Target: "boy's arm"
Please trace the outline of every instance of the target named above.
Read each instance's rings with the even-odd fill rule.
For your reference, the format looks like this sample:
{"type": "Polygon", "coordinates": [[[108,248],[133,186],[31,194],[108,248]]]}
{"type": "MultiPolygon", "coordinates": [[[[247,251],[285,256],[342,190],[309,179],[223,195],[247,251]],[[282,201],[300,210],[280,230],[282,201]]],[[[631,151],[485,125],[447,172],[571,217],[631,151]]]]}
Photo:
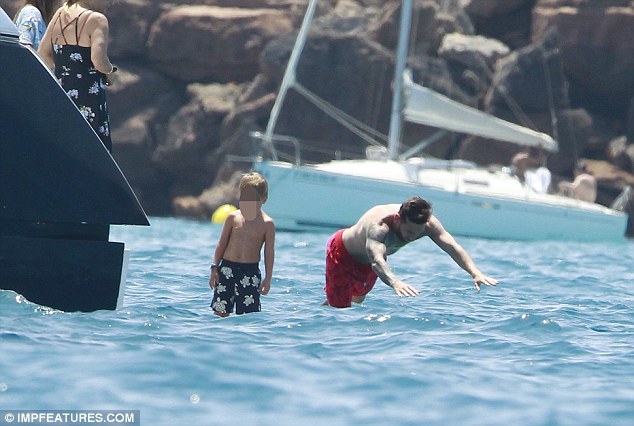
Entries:
{"type": "MultiPolygon", "coordinates": [[[[234,216],[233,214],[230,214],[225,221],[214,255],[212,263],[218,266],[223,257],[228,244],[233,226],[234,216]]],[[[209,284],[213,290],[218,282],[219,274],[218,267],[212,267],[210,275],[209,284]]]]}
{"type": "Polygon", "coordinates": [[[275,250],[275,226],[273,221],[267,222],[266,227],[264,246],[265,273],[265,277],[261,284],[259,289],[261,294],[265,295],[269,292],[270,288],[274,264],[275,250]]]}

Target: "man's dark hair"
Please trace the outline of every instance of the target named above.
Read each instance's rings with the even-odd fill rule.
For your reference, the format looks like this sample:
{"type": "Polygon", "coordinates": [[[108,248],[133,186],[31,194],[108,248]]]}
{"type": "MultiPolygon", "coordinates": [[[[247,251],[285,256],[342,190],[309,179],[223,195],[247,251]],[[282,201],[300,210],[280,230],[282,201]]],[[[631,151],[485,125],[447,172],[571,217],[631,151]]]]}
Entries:
{"type": "Polygon", "coordinates": [[[399,210],[399,215],[402,220],[419,224],[423,224],[427,222],[431,216],[432,212],[432,208],[431,203],[419,197],[415,196],[405,201],[401,206],[399,210]]]}

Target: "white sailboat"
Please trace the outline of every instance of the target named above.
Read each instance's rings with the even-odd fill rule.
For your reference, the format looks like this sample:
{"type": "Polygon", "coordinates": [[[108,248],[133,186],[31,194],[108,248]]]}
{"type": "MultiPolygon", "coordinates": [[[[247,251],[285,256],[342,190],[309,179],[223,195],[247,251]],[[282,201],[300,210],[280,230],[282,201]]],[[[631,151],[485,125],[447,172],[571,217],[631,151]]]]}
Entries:
{"type": "Polygon", "coordinates": [[[558,145],[550,136],[497,118],[484,112],[463,105],[413,82],[405,66],[412,9],[411,0],[403,1],[395,71],[394,93],[388,146],[383,155],[371,155],[361,160],[334,160],[323,164],[302,165],[299,161],[300,144],[291,138],[274,135],[277,119],[287,91],[292,87],[301,92],[307,90],[296,82],[295,73],[317,2],[311,0],[287,67],[283,81],[265,133],[258,135],[273,155],[271,160],[259,158],[253,168],[267,177],[271,190],[264,210],[275,219],[278,229],[301,231],[326,231],[350,226],[369,208],[377,204],[400,203],[414,194],[430,201],[434,211],[448,231],[455,235],[508,240],[547,240],[614,241],[623,239],[627,220],[626,214],[599,205],[556,195],[535,192],[509,173],[478,168],[475,164],[459,160],[442,160],[410,156],[420,151],[416,146],[403,155],[398,152],[402,120],[447,130],[491,138],[528,146],[538,146],[549,151],[557,151],[558,145]],[[296,143],[296,163],[278,161],[274,146],[277,139],[296,143]]]}

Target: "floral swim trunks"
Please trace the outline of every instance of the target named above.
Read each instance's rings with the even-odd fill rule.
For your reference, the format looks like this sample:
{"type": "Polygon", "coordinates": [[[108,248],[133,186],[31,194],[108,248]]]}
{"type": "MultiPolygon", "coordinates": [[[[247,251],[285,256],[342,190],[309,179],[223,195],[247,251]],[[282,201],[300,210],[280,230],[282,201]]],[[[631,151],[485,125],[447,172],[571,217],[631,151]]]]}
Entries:
{"type": "Polygon", "coordinates": [[[216,286],[210,307],[217,313],[232,313],[235,305],[236,314],[241,314],[261,311],[259,287],[261,280],[261,274],[258,263],[241,263],[228,261],[223,259],[220,263],[219,268],[219,281],[216,286]]]}

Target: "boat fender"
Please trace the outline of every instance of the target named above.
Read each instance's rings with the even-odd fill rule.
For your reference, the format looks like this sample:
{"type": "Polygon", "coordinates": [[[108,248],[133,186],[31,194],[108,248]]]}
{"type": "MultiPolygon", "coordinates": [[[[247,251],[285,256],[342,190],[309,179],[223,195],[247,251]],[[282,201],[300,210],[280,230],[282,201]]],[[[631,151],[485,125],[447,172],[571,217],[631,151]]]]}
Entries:
{"type": "Polygon", "coordinates": [[[216,209],[213,213],[211,217],[211,222],[215,224],[223,224],[228,216],[230,214],[238,209],[236,207],[230,204],[223,204],[216,209]]]}

